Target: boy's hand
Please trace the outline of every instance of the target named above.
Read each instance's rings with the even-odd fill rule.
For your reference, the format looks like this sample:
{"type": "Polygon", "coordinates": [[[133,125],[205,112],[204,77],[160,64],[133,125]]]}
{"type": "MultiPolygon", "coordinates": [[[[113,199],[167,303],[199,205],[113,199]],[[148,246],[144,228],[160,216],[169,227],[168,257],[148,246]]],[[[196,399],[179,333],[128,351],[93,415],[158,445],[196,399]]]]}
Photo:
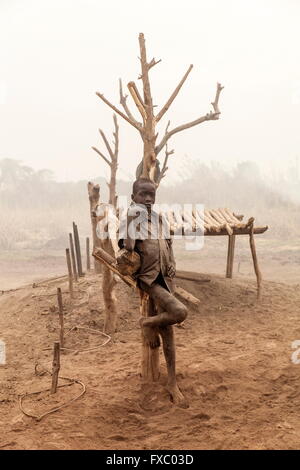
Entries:
{"type": "Polygon", "coordinates": [[[139,269],[140,265],[140,260],[139,256],[135,251],[131,252],[125,249],[121,249],[117,257],[117,266],[119,270],[120,273],[124,275],[131,275],[133,274],[139,269]]]}
{"type": "Polygon", "coordinates": [[[176,273],[176,269],[174,265],[173,264],[169,264],[167,267],[167,274],[170,278],[174,278],[174,277],[176,273]]]}
{"type": "Polygon", "coordinates": [[[117,265],[121,265],[128,264],[128,252],[127,252],[125,249],[121,250],[116,259],[117,261],[117,265]]]}

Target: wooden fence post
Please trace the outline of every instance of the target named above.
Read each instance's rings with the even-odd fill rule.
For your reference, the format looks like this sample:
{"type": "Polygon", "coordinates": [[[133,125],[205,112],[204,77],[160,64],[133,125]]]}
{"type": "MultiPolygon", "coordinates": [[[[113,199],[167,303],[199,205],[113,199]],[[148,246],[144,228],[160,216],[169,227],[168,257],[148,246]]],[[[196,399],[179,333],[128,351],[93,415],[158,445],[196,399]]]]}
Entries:
{"type": "Polygon", "coordinates": [[[74,239],[76,255],[77,260],[78,272],[78,276],[81,277],[83,276],[82,266],[81,253],[80,246],[80,242],[79,238],[78,229],[77,225],[73,222],[73,227],[74,239]]]}
{"type": "Polygon", "coordinates": [[[71,253],[72,267],[72,269],[74,277],[75,282],[77,282],[78,279],[77,270],[75,257],[74,246],[73,240],[72,233],[69,233],[69,241],[71,253]]]}
{"type": "Polygon", "coordinates": [[[232,278],[233,272],[234,251],[235,247],[235,235],[228,235],[228,244],[227,261],[226,274],[226,278],[232,278]]]}
{"type": "Polygon", "coordinates": [[[87,237],[86,240],[86,261],[87,271],[90,271],[90,250],[89,237],[87,237]]]}
{"type": "Polygon", "coordinates": [[[63,308],[63,304],[62,297],[61,288],[57,288],[57,295],[59,311],[59,315],[60,331],[60,345],[62,349],[64,346],[64,323],[63,308]]]}
{"type": "Polygon", "coordinates": [[[53,361],[52,377],[52,381],[51,394],[52,394],[56,393],[57,389],[58,380],[58,376],[60,368],[60,343],[58,342],[54,342],[53,361]]]}
{"type": "Polygon", "coordinates": [[[68,273],[69,287],[70,297],[72,298],[74,297],[73,292],[73,279],[71,262],[70,253],[69,249],[67,247],[66,252],[66,257],[67,261],[68,273]]]}

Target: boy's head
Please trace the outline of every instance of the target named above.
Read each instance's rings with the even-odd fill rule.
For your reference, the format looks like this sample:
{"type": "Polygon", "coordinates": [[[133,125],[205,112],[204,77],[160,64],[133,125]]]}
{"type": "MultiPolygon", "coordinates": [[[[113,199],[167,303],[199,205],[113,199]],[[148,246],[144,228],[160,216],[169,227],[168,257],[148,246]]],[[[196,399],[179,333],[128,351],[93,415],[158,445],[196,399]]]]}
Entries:
{"type": "Polygon", "coordinates": [[[144,204],[148,208],[155,203],[156,190],[156,186],[154,182],[149,179],[141,178],[134,182],[132,190],[132,193],[131,197],[134,202],[138,204],[144,204]]]}

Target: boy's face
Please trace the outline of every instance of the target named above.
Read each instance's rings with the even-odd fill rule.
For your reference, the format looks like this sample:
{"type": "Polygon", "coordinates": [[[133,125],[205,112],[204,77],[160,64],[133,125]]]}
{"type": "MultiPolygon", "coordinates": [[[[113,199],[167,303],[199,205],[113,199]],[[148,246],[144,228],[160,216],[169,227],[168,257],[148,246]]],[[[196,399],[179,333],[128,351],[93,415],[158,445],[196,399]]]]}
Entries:
{"type": "Polygon", "coordinates": [[[137,187],[136,193],[132,194],[132,199],[135,203],[140,204],[144,204],[148,209],[155,203],[156,189],[155,185],[150,182],[140,182],[137,187]]]}

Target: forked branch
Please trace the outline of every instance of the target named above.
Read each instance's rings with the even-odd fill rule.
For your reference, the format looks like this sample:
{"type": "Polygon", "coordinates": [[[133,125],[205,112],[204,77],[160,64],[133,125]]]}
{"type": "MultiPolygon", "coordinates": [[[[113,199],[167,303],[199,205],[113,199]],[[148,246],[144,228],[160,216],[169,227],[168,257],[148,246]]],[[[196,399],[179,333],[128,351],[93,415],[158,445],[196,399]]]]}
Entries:
{"type": "MultiPolygon", "coordinates": [[[[160,60],[162,59],[160,59],[156,61],[154,57],[149,63],[146,63],[147,72],[148,71],[153,67],[162,61],[160,60]]],[[[138,78],[138,79],[142,79],[143,77],[142,73],[138,78]]]]}
{"type": "Polygon", "coordinates": [[[186,123],[175,128],[165,133],[165,134],[161,141],[155,148],[155,153],[157,156],[166,144],[170,137],[177,133],[206,121],[213,120],[219,120],[220,111],[218,105],[220,93],[224,87],[223,87],[218,82],[217,89],[216,93],[215,100],[212,104],[215,112],[212,111],[201,117],[193,121],[186,123]]]}
{"type": "Polygon", "coordinates": [[[219,98],[221,92],[224,87],[219,83],[217,83],[217,87],[216,94],[214,102],[211,103],[214,109],[215,114],[220,114],[220,111],[218,106],[219,98]]]}
{"type": "Polygon", "coordinates": [[[115,140],[114,141],[114,145],[115,149],[114,154],[112,158],[113,161],[117,161],[118,157],[119,147],[119,128],[117,120],[117,117],[114,113],[113,118],[115,128],[115,132],[113,134],[115,140]]]}
{"type": "Polygon", "coordinates": [[[113,157],[114,155],[112,150],[104,133],[100,128],[99,131],[99,132],[104,142],[110,156],[111,160],[113,160],[113,157]]]}
{"type": "Polygon", "coordinates": [[[113,151],[104,133],[100,128],[99,132],[103,140],[109,154],[110,160],[98,149],[96,147],[92,147],[93,150],[101,156],[104,160],[111,168],[113,171],[113,167],[117,164],[119,148],[119,128],[116,115],[114,113],[113,118],[115,130],[113,133],[114,139],[114,149],[113,151]]]}
{"type": "Polygon", "coordinates": [[[135,122],[136,125],[141,127],[143,125],[137,121],[134,117],[129,108],[126,101],[128,96],[129,95],[124,95],[123,92],[122,81],[120,77],[119,82],[119,86],[120,100],[120,104],[122,105],[125,112],[129,119],[133,122],[135,122]]]}

